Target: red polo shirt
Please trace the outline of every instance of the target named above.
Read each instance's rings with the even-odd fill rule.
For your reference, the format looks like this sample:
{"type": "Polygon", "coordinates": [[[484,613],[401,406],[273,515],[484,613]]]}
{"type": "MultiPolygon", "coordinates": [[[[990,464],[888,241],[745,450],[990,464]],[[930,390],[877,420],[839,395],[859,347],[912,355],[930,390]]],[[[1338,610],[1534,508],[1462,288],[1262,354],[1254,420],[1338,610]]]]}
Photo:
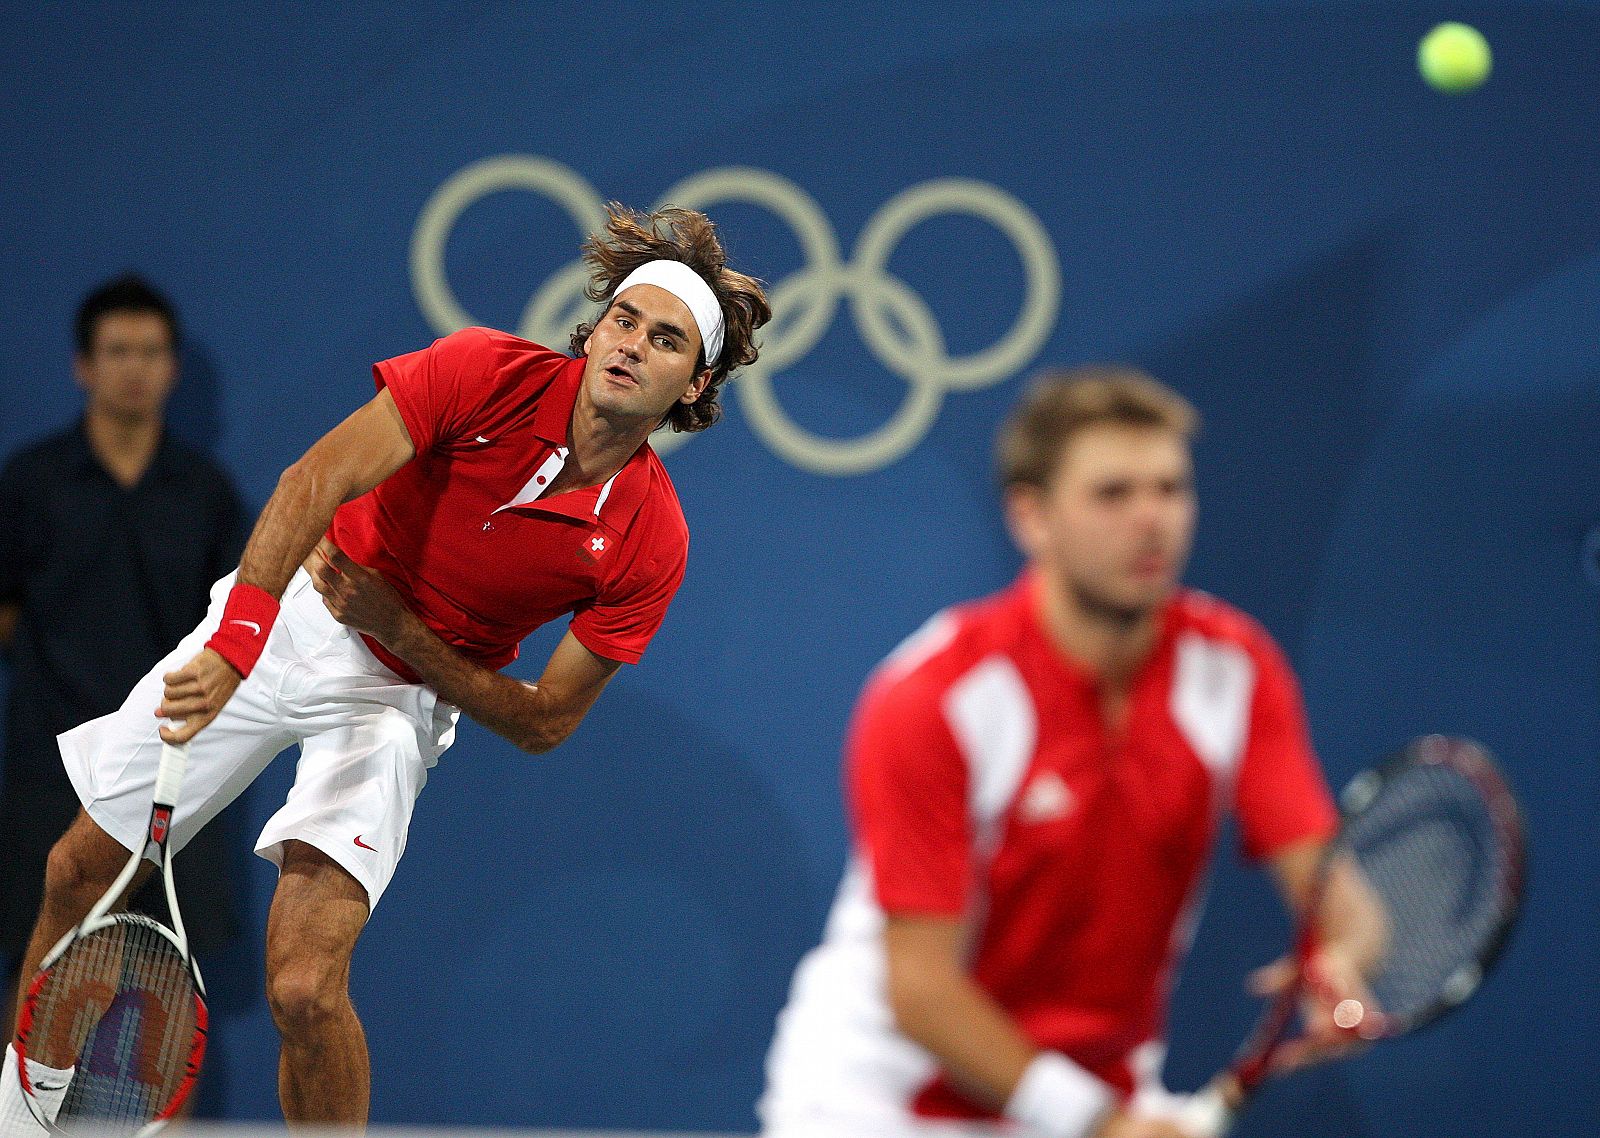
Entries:
{"type": "MultiPolygon", "coordinates": [[[[372,491],[338,509],[330,531],[332,538],[356,562],[378,570],[440,639],[480,664],[499,669],[517,657],[519,642],[547,620],[571,611],[574,636],[598,656],[634,664],[657,629],[684,574],[689,533],[671,481],[654,451],[645,443],[610,482],[545,498],[539,496],[565,462],[570,421],[585,363],[502,332],[470,327],[434,342],[429,348],[374,364],[375,382],[391,392],[413,442],[416,457],[372,491]]],[[[381,660],[404,675],[410,670],[368,638],[381,660]]]]}
{"type": "MultiPolygon", "coordinates": [[[[1166,604],[1159,641],[1134,677],[1125,729],[1104,723],[1097,678],[1060,653],[1040,622],[1039,580],[1030,571],[1011,590],[947,613],[924,638],[889,660],[867,686],[852,727],[848,752],[852,818],[876,906],[888,914],[933,914],[972,921],[970,974],[1038,1046],[1062,1051],[1125,1094],[1135,1089],[1134,1050],[1163,1035],[1169,983],[1191,935],[1219,816],[1232,812],[1251,858],[1268,858],[1296,842],[1331,838],[1338,816],[1311,746],[1298,686],[1283,654],[1256,621],[1213,597],[1183,589],[1166,604]]],[[[918,1114],[963,1117],[989,1116],[942,1078],[907,1091],[918,1114]]]]}

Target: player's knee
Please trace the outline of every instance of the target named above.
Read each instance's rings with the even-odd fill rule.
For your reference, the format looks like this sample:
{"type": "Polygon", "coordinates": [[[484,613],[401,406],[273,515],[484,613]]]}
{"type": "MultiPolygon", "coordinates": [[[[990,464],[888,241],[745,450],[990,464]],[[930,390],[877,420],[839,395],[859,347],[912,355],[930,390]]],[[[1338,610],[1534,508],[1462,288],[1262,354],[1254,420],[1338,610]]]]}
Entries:
{"type": "Polygon", "coordinates": [[[66,832],[51,849],[46,862],[45,889],[46,903],[85,909],[109,887],[127,856],[127,852],[91,823],[86,827],[81,821],[66,832]]]}
{"type": "Polygon", "coordinates": [[[333,961],[307,954],[279,962],[269,969],[267,980],[268,1001],[275,1021],[281,1031],[291,1035],[314,1030],[334,1019],[348,1002],[344,970],[333,961]]]}

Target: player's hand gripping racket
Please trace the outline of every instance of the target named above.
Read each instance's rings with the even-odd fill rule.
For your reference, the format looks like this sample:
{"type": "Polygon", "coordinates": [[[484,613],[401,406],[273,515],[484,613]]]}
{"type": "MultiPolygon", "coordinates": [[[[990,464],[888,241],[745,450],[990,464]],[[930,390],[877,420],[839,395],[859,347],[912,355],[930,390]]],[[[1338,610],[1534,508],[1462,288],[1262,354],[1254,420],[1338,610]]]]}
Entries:
{"type": "Polygon", "coordinates": [[[194,1084],[204,1055],[207,1021],[203,983],[189,952],[175,891],[168,841],[175,806],[187,763],[187,747],[163,744],[146,840],[82,922],[48,953],[24,1000],[15,1043],[23,1095],[38,1122],[54,1132],[152,1134],[179,1110],[194,1084]],[[143,858],[154,851],[159,860],[173,929],[142,915],[112,911],[132,881],[143,858]],[[30,1078],[27,1060],[70,1073],[70,1083],[53,1117],[30,1078]]]}
{"type": "Polygon", "coordinates": [[[1477,989],[1502,948],[1519,908],[1525,876],[1522,813],[1495,763],[1483,746],[1461,739],[1430,735],[1416,740],[1382,764],[1355,777],[1341,795],[1342,825],[1321,869],[1295,945],[1293,979],[1277,994],[1232,1064],[1191,1099],[1179,1122],[1197,1138],[1224,1135],[1257,1088],[1272,1076],[1345,1055],[1360,1047],[1417,1030],[1463,1003],[1477,989]],[[1332,1007],[1333,1038],[1318,1041],[1292,1035],[1303,1000],[1329,997],[1314,967],[1317,923],[1330,873],[1347,872],[1353,865],[1381,907],[1386,926],[1380,957],[1366,966],[1361,998],[1343,998],[1332,1007]]]}

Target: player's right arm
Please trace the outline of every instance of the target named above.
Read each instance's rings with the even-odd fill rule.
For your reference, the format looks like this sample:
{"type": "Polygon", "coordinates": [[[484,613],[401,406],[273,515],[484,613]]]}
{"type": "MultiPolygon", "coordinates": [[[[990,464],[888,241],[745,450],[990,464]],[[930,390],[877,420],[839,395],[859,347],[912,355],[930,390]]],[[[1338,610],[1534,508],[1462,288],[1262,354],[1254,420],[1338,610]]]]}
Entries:
{"type": "Polygon", "coordinates": [[[622,664],[593,652],[570,630],[557,645],[537,683],[527,683],[477,663],[447,644],[404,604],[393,587],[372,569],[358,565],[330,542],[322,542],[309,566],[313,583],[331,614],[344,625],[375,637],[403,659],[444,700],[529,753],[542,753],[564,741],[582,720],[622,664]]]}
{"type": "Polygon", "coordinates": [[[390,391],[386,388],[323,437],[298,461],[283,472],[249,539],[239,568],[239,579],[278,597],[327,529],[338,507],[376,487],[415,455],[412,441],[390,391]]]}
{"type": "Polygon", "coordinates": [[[934,1055],[949,1078],[973,1099],[993,1108],[1002,1108],[1013,1095],[1024,1074],[1039,1052],[1004,1010],[968,976],[963,963],[969,933],[966,922],[954,918],[909,914],[888,915],[884,930],[888,1001],[900,1031],[934,1055]]]}
{"type": "MultiPolygon", "coordinates": [[[[330,524],[339,506],[373,489],[415,456],[412,440],[391,393],[386,388],[323,437],[282,474],[251,535],[239,567],[235,595],[265,594],[274,603],[330,524]]],[[[156,716],[182,722],[177,726],[162,726],[161,737],[171,743],[186,742],[213,720],[243,679],[242,671],[209,645],[180,669],[163,677],[166,690],[156,716]]],[[[233,620],[264,642],[271,620],[233,620]]],[[[225,612],[224,629],[231,622],[225,612]]]]}
{"type": "MultiPolygon", "coordinates": [[[[963,963],[970,933],[965,922],[956,919],[911,915],[891,916],[886,921],[884,939],[887,957],[889,1003],[900,1031],[935,1056],[949,1079],[974,1100],[1014,1115],[1022,1104],[1014,1102],[1026,1078],[1034,1083],[1082,1081],[1086,1090],[1094,1076],[1068,1067],[1065,1057],[1041,1052],[1022,1032],[1008,1014],[966,972],[963,963]]],[[[1184,1131],[1169,1121],[1137,1116],[1115,1108],[1090,1112],[1085,1125],[1060,1116],[1058,1130],[1044,1129],[1063,1138],[1188,1138],[1184,1131]]],[[[1053,1092],[1048,1086],[1037,1094],[1041,1099],[1053,1092]]],[[[1049,1127],[1052,1118],[1035,1119],[1049,1127]]]]}
{"type": "Polygon", "coordinates": [[[887,673],[871,683],[852,726],[847,755],[854,825],[885,920],[883,939],[887,970],[887,1000],[900,1032],[933,1055],[947,1077],[969,1097],[1056,1138],[1184,1138],[1170,1122],[1135,1117],[1119,1110],[1113,1088],[1063,1054],[1041,1050],[969,972],[968,952],[973,932],[966,918],[974,861],[967,762],[942,714],[942,693],[935,685],[887,673]]]}

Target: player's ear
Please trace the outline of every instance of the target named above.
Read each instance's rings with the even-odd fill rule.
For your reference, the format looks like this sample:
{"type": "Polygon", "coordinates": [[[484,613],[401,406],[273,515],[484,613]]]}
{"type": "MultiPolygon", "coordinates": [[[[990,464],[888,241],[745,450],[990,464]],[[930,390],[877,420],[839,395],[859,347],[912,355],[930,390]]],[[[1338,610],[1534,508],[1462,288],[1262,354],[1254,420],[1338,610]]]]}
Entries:
{"type": "Polygon", "coordinates": [[[694,378],[685,394],[681,397],[680,401],[687,404],[695,402],[705,390],[711,379],[711,367],[706,367],[694,378]]]}
{"type": "Polygon", "coordinates": [[[1044,510],[1044,492],[1041,488],[1025,485],[1016,485],[1005,490],[1004,512],[1007,528],[1019,550],[1030,559],[1036,556],[1042,549],[1045,543],[1044,510]]]}
{"type": "Polygon", "coordinates": [[[87,356],[81,353],[73,353],[73,369],[76,382],[80,388],[87,391],[91,386],[91,377],[89,373],[89,365],[87,356]]]}

